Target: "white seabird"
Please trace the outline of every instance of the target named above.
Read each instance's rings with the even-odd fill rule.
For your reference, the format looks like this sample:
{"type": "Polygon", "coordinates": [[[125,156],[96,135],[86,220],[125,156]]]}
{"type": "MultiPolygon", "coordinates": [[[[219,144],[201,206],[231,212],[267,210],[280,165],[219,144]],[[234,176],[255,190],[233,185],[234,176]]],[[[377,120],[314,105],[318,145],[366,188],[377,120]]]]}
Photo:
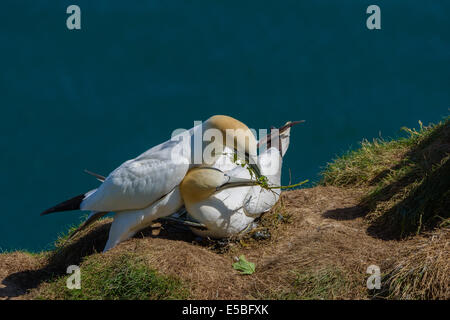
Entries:
{"type": "MultiPolygon", "coordinates": [[[[198,222],[206,226],[207,230],[202,230],[191,228],[194,233],[204,237],[223,238],[237,235],[243,231],[258,217],[263,213],[269,211],[279,199],[281,189],[266,189],[254,183],[249,182],[252,177],[248,169],[237,164],[219,160],[213,168],[200,167],[191,169],[180,184],[180,192],[189,216],[198,222]],[[223,175],[236,182],[232,185],[223,187],[223,175]],[[224,172],[219,169],[229,168],[224,172]],[[237,181],[242,180],[241,186],[237,181]]],[[[268,178],[268,184],[272,186],[280,186],[281,178],[282,159],[288,149],[290,138],[290,128],[294,123],[289,122],[279,130],[279,135],[260,142],[268,144],[266,150],[259,155],[258,161],[261,174],[268,178]],[[280,140],[278,146],[273,146],[269,140],[275,138],[280,140]]]]}
{"type": "MultiPolygon", "coordinates": [[[[55,212],[73,210],[92,211],[85,222],[75,233],[109,212],[115,212],[114,219],[104,251],[109,250],[120,242],[129,238],[137,232],[151,224],[155,219],[169,215],[181,208],[183,204],[178,187],[188,170],[206,163],[202,162],[196,164],[192,160],[200,150],[202,154],[206,145],[203,140],[195,141],[197,134],[203,139],[202,133],[209,129],[215,129],[222,133],[223,140],[221,144],[233,150],[243,150],[245,158],[252,160],[256,158],[256,140],[246,125],[232,117],[217,115],[172,139],[150,149],[134,159],[127,161],[110,173],[98,188],[70,199],[44,211],[41,216],[55,212]],[[238,134],[249,138],[239,139],[235,136],[229,139],[230,130],[235,130],[238,134]]],[[[217,153],[211,160],[213,164],[222,153],[217,153]]],[[[259,174],[259,169],[253,160],[253,167],[259,174]]]]}

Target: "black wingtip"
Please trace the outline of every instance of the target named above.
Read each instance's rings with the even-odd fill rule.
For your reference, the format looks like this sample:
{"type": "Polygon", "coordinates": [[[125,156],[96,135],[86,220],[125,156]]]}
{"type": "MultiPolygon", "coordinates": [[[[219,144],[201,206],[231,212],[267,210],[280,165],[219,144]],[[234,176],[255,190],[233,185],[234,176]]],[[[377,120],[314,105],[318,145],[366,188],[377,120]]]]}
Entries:
{"type": "Polygon", "coordinates": [[[85,194],[82,194],[65,201],[58,204],[57,205],[46,210],[41,213],[40,216],[42,216],[53,213],[58,212],[76,210],[80,209],[80,205],[84,198],[85,198],[85,194]]]}

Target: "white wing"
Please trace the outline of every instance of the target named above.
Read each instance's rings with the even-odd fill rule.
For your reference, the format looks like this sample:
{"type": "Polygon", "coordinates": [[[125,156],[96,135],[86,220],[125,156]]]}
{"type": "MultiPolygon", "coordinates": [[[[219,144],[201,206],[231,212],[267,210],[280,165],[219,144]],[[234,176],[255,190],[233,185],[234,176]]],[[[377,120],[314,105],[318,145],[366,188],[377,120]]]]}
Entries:
{"type": "Polygon", "coordinates": [[[147,207],[168,193],[181,182],[189,168],[190,150],[190,130],[184,135],[187,139],[182,138],[177,141],[170,140],[151,149],[134,159],[127,161],[111,173],[97,190],[84,199],[80,207],[82,210],[103,211],[120,211],[141,209],[147,207]]]}

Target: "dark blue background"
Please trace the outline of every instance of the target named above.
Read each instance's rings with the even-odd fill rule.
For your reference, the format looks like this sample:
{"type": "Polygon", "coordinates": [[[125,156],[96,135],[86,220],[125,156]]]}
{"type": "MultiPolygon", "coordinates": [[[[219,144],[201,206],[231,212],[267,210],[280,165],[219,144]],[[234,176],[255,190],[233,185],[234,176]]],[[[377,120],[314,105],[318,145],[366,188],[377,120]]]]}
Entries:
{"type": "Polygon", "coordinates": [[[38,213],[55,203],[94,187],[97,181],[81,172],[86,168],[106,175],[124,161],[169,138],[174,128],[191,128],[194,120],[204,120],[214,114],[227,114],[238,118],[253,128],[280,126],[288,120],[307,120],[306,124],[295,127],[284,167],[284,183],[291,168],[293,183],[304,179],[317,180],[320,167],[364,138],[397,136],[401,126],[417,126],[417,121],[436,122],[448,113],[450,102],[450,1],[286,1],[164,1],[160,0],[140,1],[84,0],[58,1],[2,1],[0,13],[0,39],[1,173],[0,248],[40,250],[48,247],[52,240],[70,224],[80,222],[80,213],[76,212],[40,217],[38,213]],[[82,13],[82,30],[72,32],[66,28],[66,7],[71,4],[80,5],[82,13]],[[374,3],[381,7],[382,30],[369,31],[366,27],[366,7],[374,3]]]}

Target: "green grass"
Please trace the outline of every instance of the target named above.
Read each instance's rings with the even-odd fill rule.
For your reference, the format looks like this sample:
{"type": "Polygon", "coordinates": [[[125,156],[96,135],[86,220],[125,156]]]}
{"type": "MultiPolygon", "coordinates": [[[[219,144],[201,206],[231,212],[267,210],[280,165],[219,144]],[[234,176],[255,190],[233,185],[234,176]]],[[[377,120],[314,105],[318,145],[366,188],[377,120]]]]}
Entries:
{"type": "Polygon", "coordinates": [[[360,205],[367,208],[367,218],[371,222],[373,232],[382,231],[396,237],[402,237],[444,224],[448,224],[450,202],[450,118],[448,117],[436,125],[423,126],[419,121],[420,128],[416,129],[402,128],[408,135],[395,140],[375,139],[371,142],[364,140],[358,149],[350,151],[332,161],[323,169],[321,184],[343,187],[362,187],[368,189],[367,195],[362,199],[360,205]]]}
{"type": "Polygon", "coordinates": [[[106,258],[102,255],[95,255],[91,256],[82,263],[80,267],[81,273],[81,289],[68,289],[66,285],[67,278],[71,275],[56,277],[41,285],[38,295],[38,299],[90,300],[115,300],[119,299],[123,300],[132,299],[136,300],[163,299],[184,299],[188,297],[188,293],[180,279],[160,274],[148,266],[144,259],[133,254],[126,253],[106,258]]]}
{"type": "Polygon", "coordinates": [[[275,299],[288,300],[325,300],[336,299],[344,293],[346,285],[346,280],[343,274],[339,269],[331,268],[324,268],[316,271],[308,270],[296,272],[296,278],[291,288],[285,290],[274,297],[275,299]]]}
{"type": "MultiPolygon", "coordinates": [[[[69,240],[69,238],[75,230],[76,231],[87,219],[89,215],[90,214],[84,214],[80,217],[80,221],[79,223],[75,223],[68,226],[67,230],[61,232],[57,235],[57,239],[54,242],[54,246],[56,249],[61,248],[65,246],[69,240]]],[[[108,215],[97,220],[98,221],[104,221],[108,219],[108,215]]],[[[92,229],[92,228],[87,227],[80,233],[83,233],[92,229]]]]}
{"type": "Polygon", "coordinates": [[[325,170],[321,172],[322,177],[321,184],[325,185],[344,186],[355,186],[370,185],[377,176],[383,172],[389,167],[393,165],[400,164],[401,160],[399,158],[402,153],[408,150],[411,144],[409,139],[402,138],[398,140],[386,141],[382,139],[374,139],[371,143],[367,140],[362,141],[358,149],[349,151],[340,157],[333,160],[333,162],[327,164],[325,170]]]}
{"type": "Polygon", "coordinates": [[[25,249],[16,249],[18,250],[10,249],[1,249],[0,247],[0,256],[4,254],[5,255],[15,253],[21,253],[34,257],[40,257],[44,255],[45,255],[45,253],[44,251],[36,252],[29,251],[25,249]]]}

